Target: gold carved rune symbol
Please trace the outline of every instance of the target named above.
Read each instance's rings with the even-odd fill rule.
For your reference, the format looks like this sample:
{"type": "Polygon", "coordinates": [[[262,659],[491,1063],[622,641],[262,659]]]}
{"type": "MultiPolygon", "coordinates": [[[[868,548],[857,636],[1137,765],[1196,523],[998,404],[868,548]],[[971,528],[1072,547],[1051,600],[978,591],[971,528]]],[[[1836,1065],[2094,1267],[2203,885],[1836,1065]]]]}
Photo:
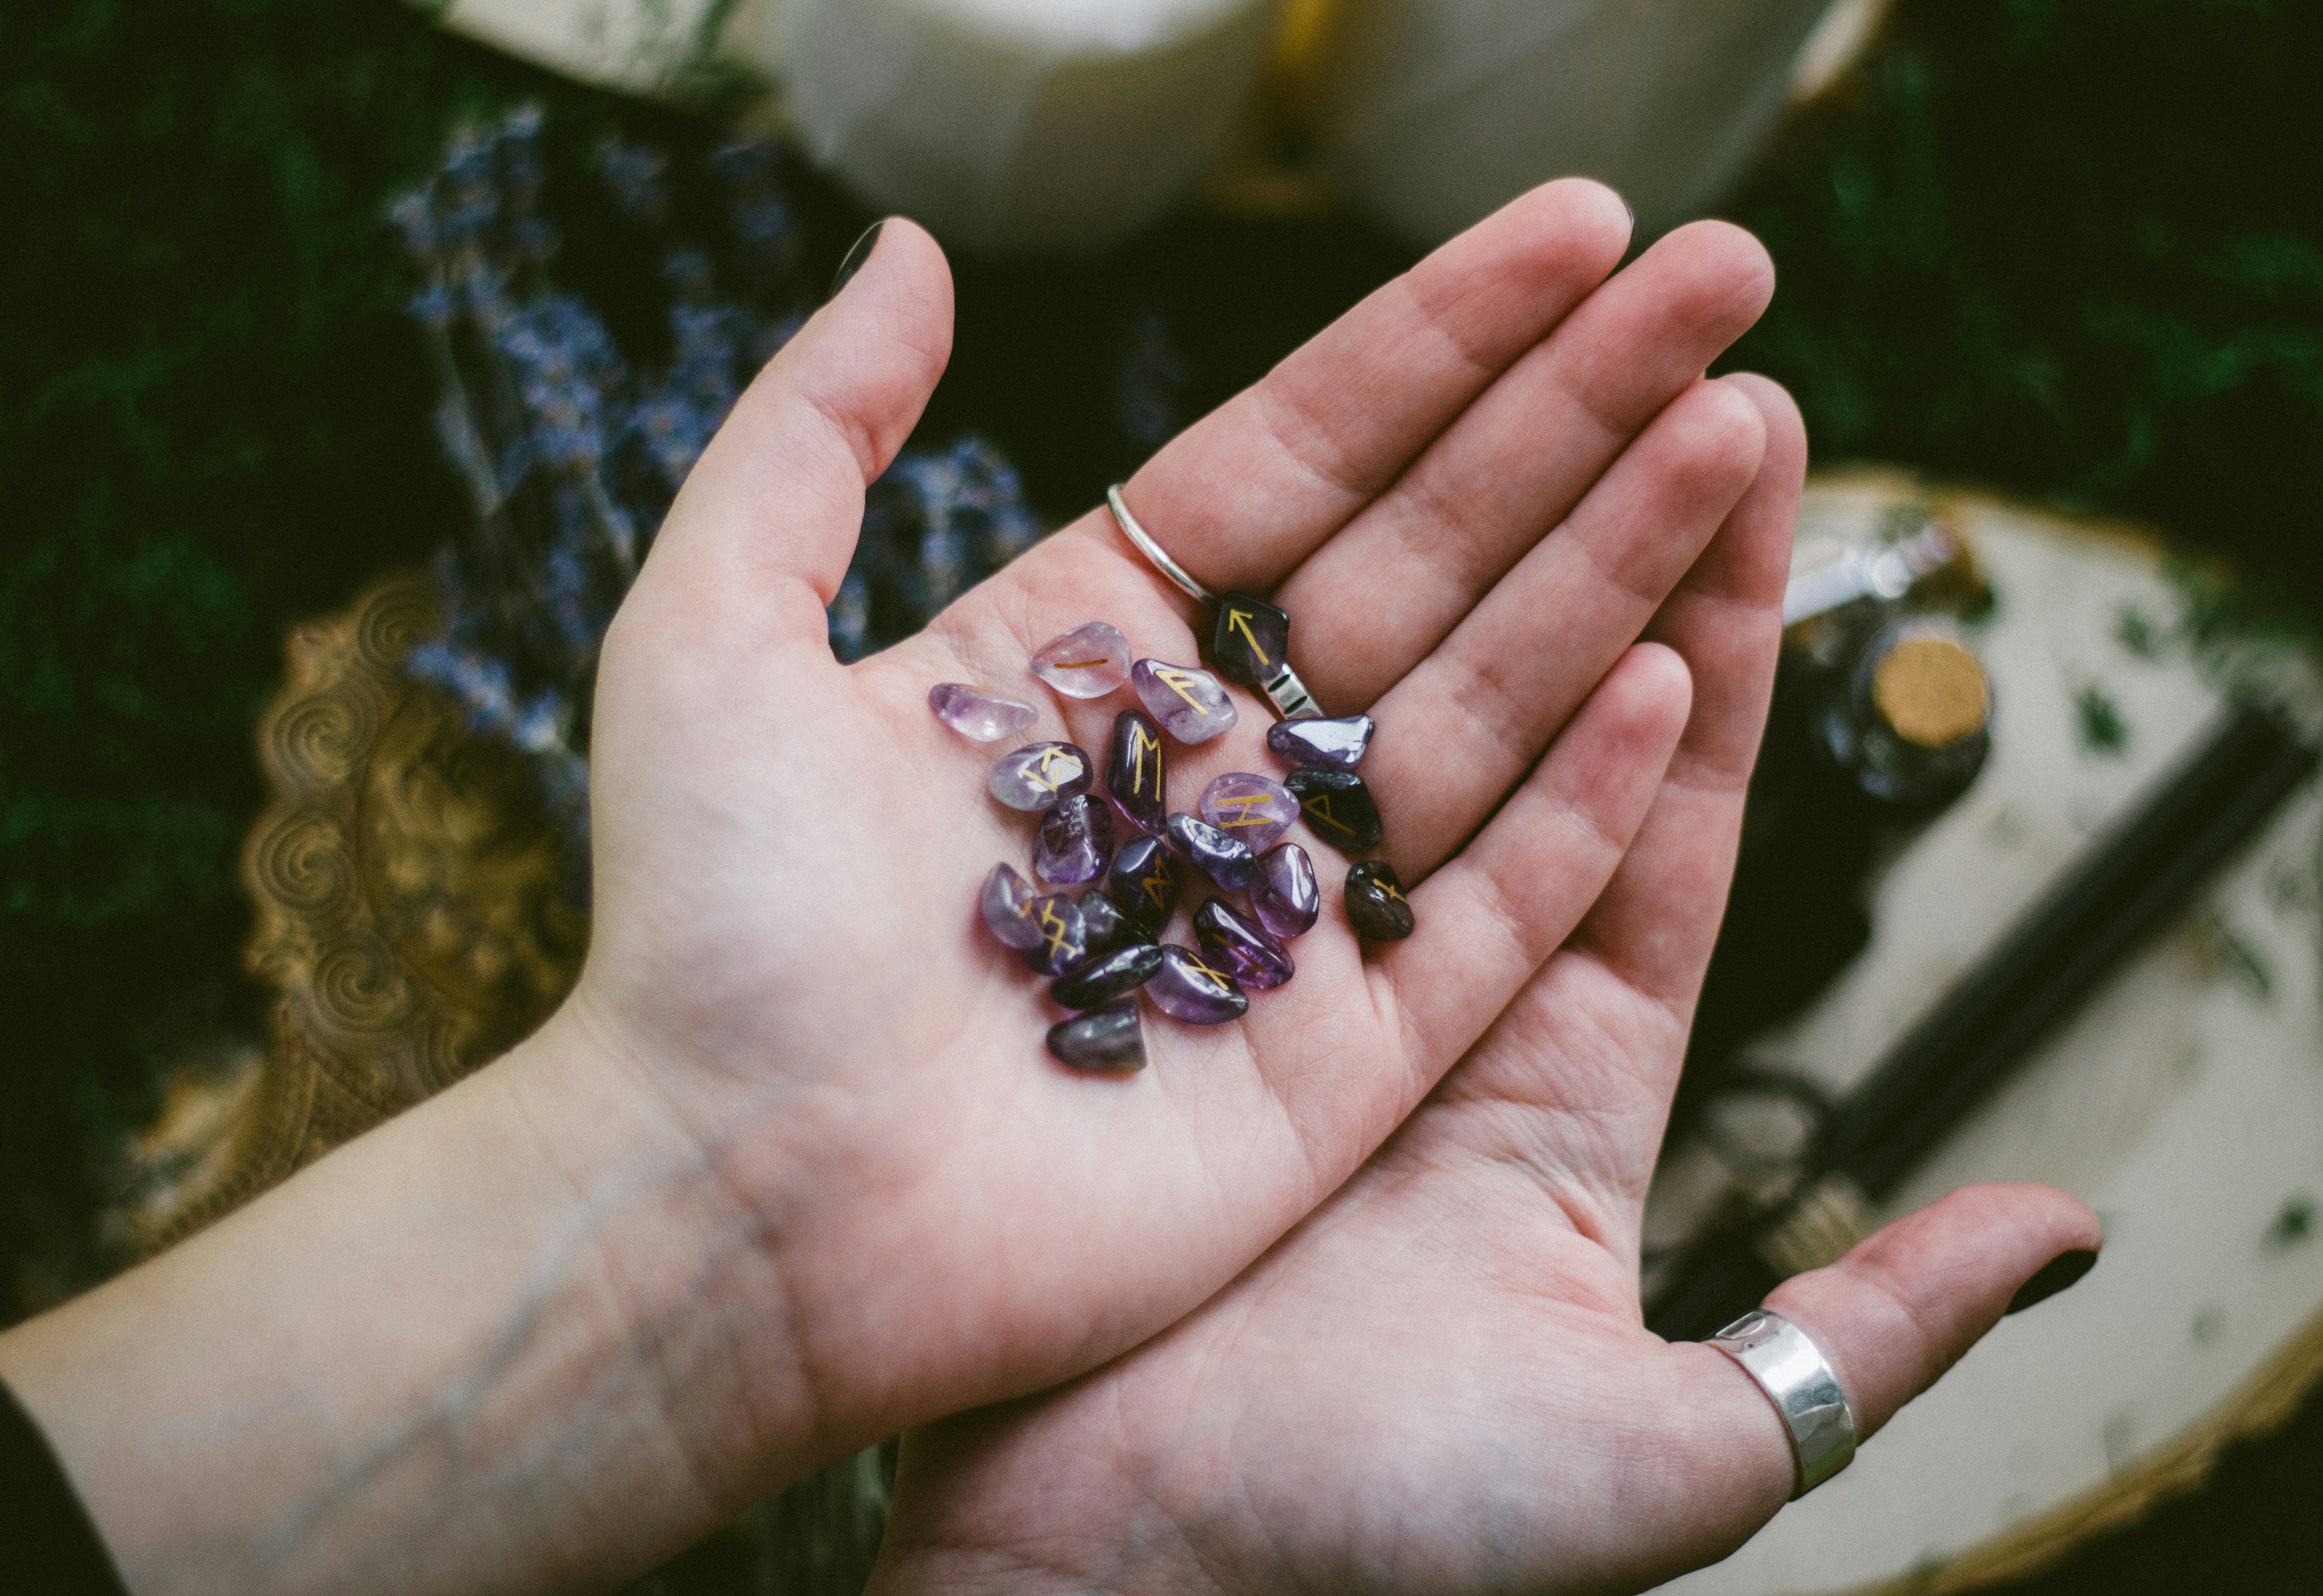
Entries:
{"type": "Polygon", "coordinates": [[[1028,779],[1044,791],[1054,792],[1066,783],[1079,778],[1082,773],[1080,762],[1071,755],[1060,749],[1051,748],[1043,751],[1032,768],[1025,773],[1028,779]],[[1055,774],[1059,766],[1065,767],[1062,775],[1055,774]]]}
{"type": "Polygon", "coordinates": [[[1354,834],[1352,827],[1341,821],[1331,811],[1329,793],[1318,793],[1306,800],[1302,806],[1311,820],[1328,825],[1350,836],[1354,834]]]}
{"type": "Polygon", "coordinates": [[[1053,954],[1061,955],[1065,952],[1067,944],[1063,933],[1067,926],[1051,905],[1044,902],[1040,906],[1044,940],[1053,954]]]}
{"type": "Polygon", "coordinates": [[[1140,880],[1139,885],[1152,901],[1157,911],[1168,908],[1169,904],[1163,892],[1171,883],[1167,860],[1157,862],[1156,867],[1140,880]]]}
{"type": "Polygon", "coordinates": [[[1408,901],[1395,884],[1374,876],[1374,883],[1384,894],[1409,906],[1408,901]]]}
{"type": "Polygon", "coordinates": [[[1190,958],[1185,960],[1187,973],[1208,978],[1215,986],[1214,995],[1223,995],[1229,988],[1229,977],[1190,958]]]}
{"type": "Polygon", "coordinates": [[[1229,610],[1227,623],[1228,630],[1240,630],[1262,667],[1270,665],[1271,661],[1248,624],[1250,612],[1237,608],[1229,610]]]}
{"type": "Polygon", "coordinates": [[[1223,810],[1230,807],[1235,810],[1235,817],[1223,821],[1224,829],[1229,829],[1267,825],[1272,821],[1272,814],[1263,812],[1254,815],[1250,812],[1253,805],[1272,805],[1271,794],[1262,793],[1244,796],[1227,797],[1217,800],[1217,807],[1223,810]]]}
{"type": "Polygon", "coordinates": [[[1207,715],[1214,712],[1187,690],[1195,680],[1193,674],[1178,667],[1157,666],[1153,673],[1156,679],[1161,681],[1198,713],[1207,715]]]}
{"type": "Polygon", "coordinates": [[[1051,668],[1063,669],[1077,669],[1092,668],[1105,665],[1109,662],[1103,658],[1079,661],[1066,661],[1055,662],[1051,668]]]}
{"type": "Polygon", "coordinates": [[[1160,791],[1159,768],[1161,745],[1147,732],[1143,725],[1133,721],[1130,727],[1127,751],[1133,761],[1134,779],[1133,794],[1143,793],[1143,775],[1147,755],[1152,754],[1157,769],[1157,794],[1160,791]]]}

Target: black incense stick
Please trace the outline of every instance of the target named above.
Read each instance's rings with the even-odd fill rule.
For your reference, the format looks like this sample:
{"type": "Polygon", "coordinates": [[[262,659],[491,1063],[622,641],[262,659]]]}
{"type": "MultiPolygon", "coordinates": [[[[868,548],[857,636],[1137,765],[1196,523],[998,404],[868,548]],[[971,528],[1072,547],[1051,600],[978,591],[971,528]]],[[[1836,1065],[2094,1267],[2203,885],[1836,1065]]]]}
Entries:
{"type": "MultiPolygon", "coordinates": [[[[2240,706],[2133,815],[2066,875],[1924,1016],[1839,1107],[1798,1189],[1811,1194],[1821,1181],[1840,1176],[1870,1199],[1883,1196],[2127,955],[2186,901],[2317,766],[2318,753],[2274,707],[2240,706]]],[[[1756,1305],[1780,1277],[1761,1255],[1763,1243],[1792,1214],[1781,1209],[1705,1235],[1685,1250],[1648,1318],[1656,1331],[1676,1339],[1705,1336],[1756,1305]]]]}

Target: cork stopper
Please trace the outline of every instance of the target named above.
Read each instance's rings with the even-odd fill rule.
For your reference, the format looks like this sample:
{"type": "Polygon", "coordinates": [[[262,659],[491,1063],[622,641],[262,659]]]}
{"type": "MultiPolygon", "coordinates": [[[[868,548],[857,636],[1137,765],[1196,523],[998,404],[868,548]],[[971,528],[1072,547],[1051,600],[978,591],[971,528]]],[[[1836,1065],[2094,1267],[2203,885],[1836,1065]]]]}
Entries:
{"type": "Polygon", "coordinates": [[[1930,749],[1942,748],[1974,733],[1985,724],[1990,707],[1989,684],[1979,662],[1966,647],[1944,637],[1921,636],[1900,640],[1876,665],[1872,683],[1872,701],[1882,718],[1905,741],[1930,749]]]}

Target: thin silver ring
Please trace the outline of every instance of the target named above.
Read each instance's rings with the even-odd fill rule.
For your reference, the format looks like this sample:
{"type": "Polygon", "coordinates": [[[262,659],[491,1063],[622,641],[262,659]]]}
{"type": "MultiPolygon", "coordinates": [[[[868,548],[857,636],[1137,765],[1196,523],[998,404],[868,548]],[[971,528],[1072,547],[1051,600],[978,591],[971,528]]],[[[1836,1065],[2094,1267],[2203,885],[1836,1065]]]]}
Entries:
{"type": "Polygon", "coordinates": [[[1119,483],[1107,488],[1106,502],[1116,523],[1135,547],[1174,585],[1197,602],[1214,602],[1214,596],[1172,560],[1144,530],[1125,505],[1119,483]]]}
{"type": "Polygon", "coordinates": [[[1824,1355],[1804,1331],[1777,1313],[1761,1308],[1740,1316],[1706,1342],[1740,1364],[1773,1404],[1786,1426],[1795,1460],[1794,1500],[1849,1466],[1857,1447],[1857,1427],[1852,1411],[1824,1355]]]}

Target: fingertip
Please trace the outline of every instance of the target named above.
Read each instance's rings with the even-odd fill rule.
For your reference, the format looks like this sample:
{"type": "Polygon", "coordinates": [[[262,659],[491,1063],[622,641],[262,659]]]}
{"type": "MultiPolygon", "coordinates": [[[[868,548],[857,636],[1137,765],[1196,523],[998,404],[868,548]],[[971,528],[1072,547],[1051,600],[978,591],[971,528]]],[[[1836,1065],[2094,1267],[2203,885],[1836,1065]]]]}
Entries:
{"type": "Polygon", "coordinates": [[[1781,383],[1760,373],[1730,372],[1714,381],[1745,396],[1758,412],[1765,439],[1762,470],[1782,469],[1803,476],[1807,455],[1808,443],[1804,418],[1794,398],[1781,383]]]}
{"type": "Polygon", "coordinates": [[[1691,713],[1694,686],[1693,675],[1683,656],[1675,649],[1658,642],[1646,641],[1632,645],[1617,664],[1616,670],[1624,674],[1634,685],[1637,718],[1652,734],[1674,749],[1691,713]]]}
{"type": "Polygon", "coordinates": [[[1719,298],[1744,326],[1755,320],[1771,300],[1776,284],[1776,269],[1770,254],[1754,234],[1731,223],[1713,219],[1692,222],[1664,235],[1647,253],[1648,257],[1665,257],[1684,261],[1704,289],[1719,298]]]}

